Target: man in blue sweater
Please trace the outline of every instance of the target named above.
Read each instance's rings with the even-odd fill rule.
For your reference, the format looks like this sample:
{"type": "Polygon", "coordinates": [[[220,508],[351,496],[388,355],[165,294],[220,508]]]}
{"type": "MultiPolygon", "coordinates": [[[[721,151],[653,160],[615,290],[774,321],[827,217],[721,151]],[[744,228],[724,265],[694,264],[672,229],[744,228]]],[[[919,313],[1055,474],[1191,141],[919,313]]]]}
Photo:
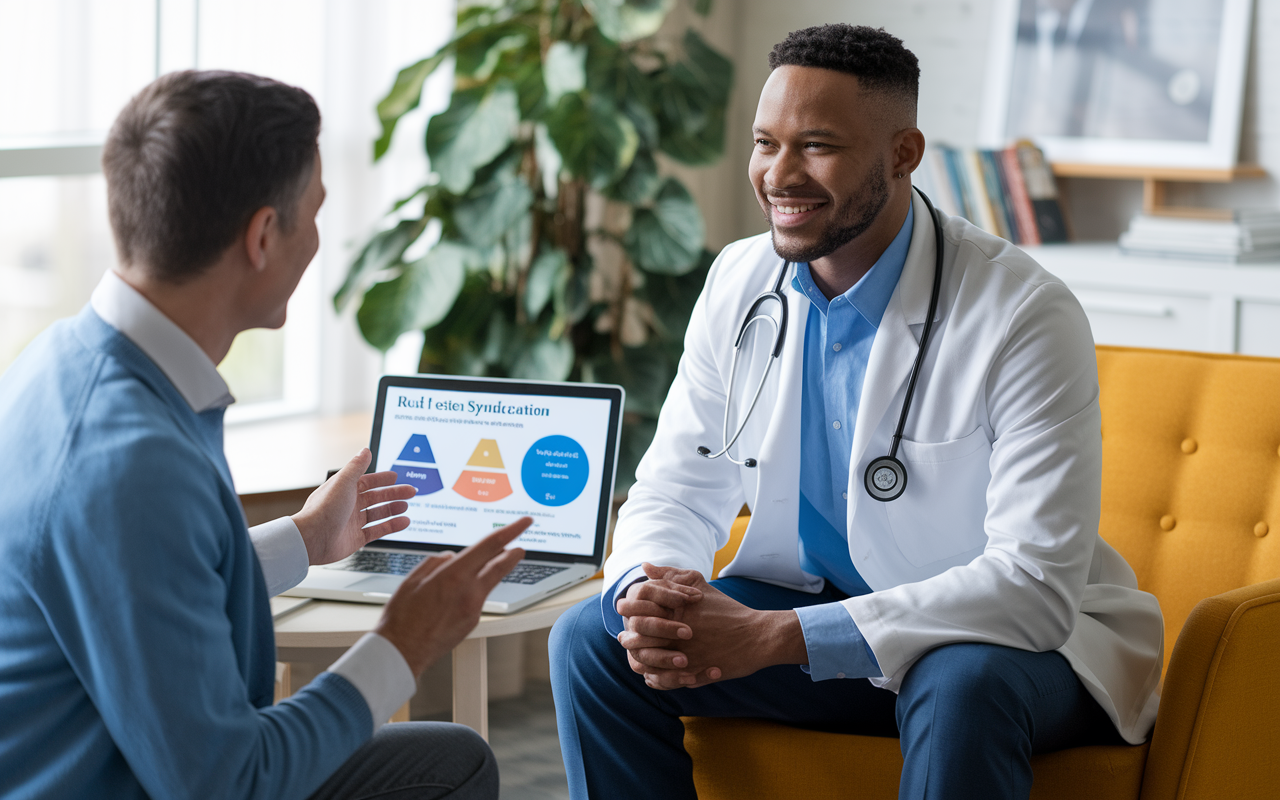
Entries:
{"type": "Polygon", "coordinates": [[[527,519],[499,530],[459,555],[427,560],[391,599],[378,627],[294,697],[272,706],[275,656],[269,597],[299,582],[309,565],[337,560],[371,539],[405,527],[407,487],[395,487],[393,473],[365,474],[371,456],[364,450],[314,494],[299,514],[248,531],[222,449],[223,411],[233,400],[216,369],[240,330],[283,325],[289,298],[319,246],[315,218],[324,196],[318,152],[319,112],[307,92],[263,78],[235,73],[185,72],[162,77],[129,102],[103,148],[109,211],[121,266],[106,275],[81,315],[50,327],[0,378],[0,624],[0,797],[184,798],[497,797],[497,770],[481,738],[464,727],[421,722],[379,727],[414,691],[415,677],[473,628],[485,596],[523,553],[504,549],[528,524],[527,519]]]}

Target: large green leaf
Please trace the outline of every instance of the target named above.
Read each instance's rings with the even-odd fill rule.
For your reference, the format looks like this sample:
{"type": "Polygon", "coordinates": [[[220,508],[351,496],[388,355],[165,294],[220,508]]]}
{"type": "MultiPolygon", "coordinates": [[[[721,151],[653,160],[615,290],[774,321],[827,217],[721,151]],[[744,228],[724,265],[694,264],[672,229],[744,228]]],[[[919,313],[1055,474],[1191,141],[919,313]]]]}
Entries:
{"type": "Polygon", "coordinates": [[[681,83],[699,86],[705,94],[706,100],[711,104],[721,106],[728,104],[732,88],[734,71],[732,62],[709,45],[705,41],[695,30],[691,29],[686,32],[683,42],[686,57],[673,67],[673,73],[681,83]]]}
{"type": "Polygon", "coordinates": [[[629,99],[622,104],[622,111],[636,128],[643,147],[655,150],[660,147],[660,127],[657,119],[648,106],[636,99],[629,99]]]}
{"type": "Polygon", "coordinates": [[[565,94],[546,119],[547,131],[563,160],[563,168],[576,177],[586,178],[595,188],[602,188],[613,182],[632,164],[640,141],[635,126],[628,118],[620,114],[612,103],[601,97],[584,98],[581,93],[565,94]]]}
{"type": "Polygon", "coordinates": [[[476,6],[460,10],[458,17],[458,25],[453,37],[435,53],[400,71],[391,90],[376,106],[383,133],[374,144],[374,161],[380,160],[389,147],[396,124],[403,115],[419,106],[424,82],[447,58],[456,54],[458,45],[495,26],[501,36],[504,27],[501,23],[513,15],[536,8],[537,0],[520,0],[500,10],[476,6]]]}
{"type": "Polygon", "coordinates": [[[674,0],[582,0],[582,4],[590,13],[604,35],[617,42],[630,42],[652,35],[658,31],[666,17],[674,5],[674,0]]]}
{"type": "Polygon", "coordinates": [[[588,35],[586,39],[587,47],[586,68],[588,93],[611,99],[616,106],[623,107],[631,101],[645,105],[651,103],[652,81],[636,65],[629,50],[599,35],[588,35]]]}
{"type": "Polygon", "coordinates": [[[690,164],[705,164],[716,160],[723,152],[726,109],[733,82],[733,64],[713,49],[695,32],[690,29],[685,36],[685,59],[662,71],[655,77],[661,89],[656,96],[657,114],[662,150],[679,161],[690,164]]]}
{"type": "Polygon", "coordinates": [[[509,316],[501,306],[504,298],[492,291],[491,282],[486,274],[470,271],[466,277],[462,288],[451,309],[439,323],[426,329],[420,366],[422,371],[441,372],[456,374],[485,374],[486,370],[483,352],[485,343],[484,332],[492,319],[509,316]]]}
{"type": "Polygon", "coordinates": [[[517,357],[512,367],[510,377],[528,380],[562,381],[568,378],[573,366],[575,355],[572,345],[567,338],[540,338],[531,342],[517,357]]]}
{"type": "Polygon", "coordinates": [[[474,256],[470,249],[451,242],[438,243],[423,259],[405,265],[399,276],[392,280],[377,284],[366,293],[357,315],[357,321],[364,338],[380,350],[388,350],[403,332],[431,327],[444,318],[452,307],[463,285],[467,261],[474,256]]]}
{"type": "Polygon", "coordinates": [[[453,222],[470,243],[478,248],[487,248],[497,243],[505,233],[523,217],[527,216],[534,196],[529,186],[514,173],[504,171],[495,176],[490,182],[474,188],[453,210],[453,222]]]}
{"type": "Polygon", "coordinates": [[[635,205],[651,202],[659,186],[659,177],[657,164],[651,152],[645,149],[639,149],[629,169],[615,184],[609,187],[606,193],[609,197],[635,205]]]}
{"type": "Polygon", "coordinates": [[[536,35],[529,32],[519,31],[498,38],[488,49],[479,65],[470,74],[476,81],[487,81],[494,74],[503,58],[507,55],[531,45],[536,46],[537,40],[536,35]]]}
{"type": "Polygon", "coordinates": [[[666,342],[679,345],[683,339],[695,304],[702,291],[709,269],[717,254],[709,250],[703,250],[694,269],[682,275],[647,275],[643,284],[636,292],[637,296],[647,301],[654,310],[656,326],[660,336],[666,342]]]}
{"type": "Polygon", "coordinates": [[[380,159],[388,150],[396,125],[401,117],[419,106],[423,85],[426,79],[444,60],[451,52],[447,46],[430,57],[421,60],[399,72],[391,90],[377,105],[377,114],[382,127],[382,133],[374,146],[374,161],[380,159]]]}
{"type": "Polygon", "coordinates": [[[642,208],[635,211],[632,224],[625,237],[624,244],[632,260],[643,269],[658,274],[681,275],[696,267],[705,238],[705,229],[701,213],[687,189],[675,178],[666,178],[651,209],[642,208]]]}
{"type": "Polygon", "coordinates": [[[568,278],[569,263],[564,251],[557,248],[547,248],[541,252],[530,267],[526,281],[524,302],[526,311],[530,320],[536,320],[551,299],[558,286],[568,278]]]}
{"type": "Polygon", "coordinates": [[[335,310],[341,311],[352,295],[368,277],[395,264],[412,242],[416,240],[426,227],[427,218],[401,221],[392,228],[376,233],[365,246],[349,268],[346,278],[334,297],[335,310]]]}
{"type": "Polygon", "coordinates": [[[515,135],[520,116],[516,91],[506,82],[493,87],[480,87],[455,92],[448,109],[431,118],[426,135],[426,148],[432,168],[440,177],[443,185],[455,194],[463,194],[471,185],[477,168],[490,162],[507,148],[515,135]]]}
{"type": "Polygon", "coordinates": [[[564,94],[581,91],[586,85],[586,65],[587,47],[582,44],[574,44],[563,41],[556,41],[547,49],[543,70],[547,102],[553,107],[564,94]]]}

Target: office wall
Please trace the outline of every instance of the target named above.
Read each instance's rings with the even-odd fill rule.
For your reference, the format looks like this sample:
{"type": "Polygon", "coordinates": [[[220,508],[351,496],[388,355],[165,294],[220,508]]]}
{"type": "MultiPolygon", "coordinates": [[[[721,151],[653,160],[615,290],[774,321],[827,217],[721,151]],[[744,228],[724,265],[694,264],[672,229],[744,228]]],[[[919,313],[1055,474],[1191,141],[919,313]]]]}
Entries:
{"type": "MultiPolygon", "coordinates": [[[[792,29],[838,21],[883,27],[901,38],[921,61],[919,124],[927,139],[963,146],[976,143],[994,0],[790,0],[717,0],[713,15],[703,27],[711,41],[736,59],[737,79],[731,108],[726,157],[719,165],[690,178],[708,221],[709,242],[715,247],[766,229],[745,175],[751,144],[750,130],[759,91],[768,73],[766,57],[769,49],[792,29]]],[[[1280,178],[1280,0],[1256,0],[1240,152],[1241,161],[1258,163],[1280,178]]],[[[1141,205],[1140,182],[1074,179],[1060,181],[1078,237],[1084,240],[1115,240],[1141,205]]],[[[1176,186],[1170,196],[1174,203],[1226,206],[1280,206],[1280,182],[1275,177],[1219,186],[1176,186]]]]}

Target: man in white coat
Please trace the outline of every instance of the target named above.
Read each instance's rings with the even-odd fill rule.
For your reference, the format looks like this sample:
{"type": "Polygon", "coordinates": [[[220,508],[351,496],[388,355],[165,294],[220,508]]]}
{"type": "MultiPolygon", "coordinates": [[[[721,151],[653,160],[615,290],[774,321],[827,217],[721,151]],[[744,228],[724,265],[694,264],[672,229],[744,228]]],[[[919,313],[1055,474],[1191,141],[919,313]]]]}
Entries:
{"type": "Polygon", "coordinates": [[[883,30],[833,24],[795,32],[774,48],[754,124],[750,178],[772,232],[728,245],[714,264],[688,327],[685,355],[616,530],[602,599],[585,602],[560,619],[552,635],[553,684],[571,793],[575,797],[695,797],[680,715],[755,717],[826,730],[902,737],[901,798],[1026,798],[1031,788],[1031,754],[1086,743],[1143,741],[1154,721],[1162,656],[1162,621],[1156,598],[1138,590],[1133,570],[1098,535],[1101,447],[1096,364],[1088,320],[1067,288],[1015,247],[955,217],[936,214],[909,182],[926,146],[915,121],[919,69],[914,55],[883,30]],[[737,555],[713,583],[705,578],[743,503],[753,512],[737,555]],[[892,452],[905,471],[902,495],[877,485],[867,466],[892,452]],[[736,338],[752,308],[771,319],[749,326],[733,376],[736,338]],[[735,432],[743,432],[724,457],[715,455],[735,432]],[[779,300],[755,301],[775,285],[779,300]]]}

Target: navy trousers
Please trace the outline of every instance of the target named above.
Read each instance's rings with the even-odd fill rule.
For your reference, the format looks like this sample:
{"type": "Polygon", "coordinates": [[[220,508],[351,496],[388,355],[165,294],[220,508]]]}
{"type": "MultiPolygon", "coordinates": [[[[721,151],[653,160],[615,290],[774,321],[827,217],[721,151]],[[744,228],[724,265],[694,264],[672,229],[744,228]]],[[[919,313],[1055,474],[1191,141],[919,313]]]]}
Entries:
{"type": "MultiPolygon", "coordinates": [[[[555,624],[550,641],[551,674],[559,731],[571,798],[696,798],[690,758],[684,749],[682,716],[759,718],[816,730],[879,736],[900,736],[904,760],[899,798],[1027,798],[1031,787],[1030,755],[1076,745],[1122,743],[1110,720],[1084,688],[1064,658],[1056,652],[1034,653],[993,645],[966,643],[941,646],[916,661],[896,695],[863,679],[814,681],[796,665],[775,666],[746,677],[692,689],[654,691],[629,667],[623,647],[603,628],[599,597],[576,605],[555,624]]],[[[812,595],[741,578],[715,580],[716,588],[752,608],[777,610],[833,601],[831,593],[812,595]]]]}

